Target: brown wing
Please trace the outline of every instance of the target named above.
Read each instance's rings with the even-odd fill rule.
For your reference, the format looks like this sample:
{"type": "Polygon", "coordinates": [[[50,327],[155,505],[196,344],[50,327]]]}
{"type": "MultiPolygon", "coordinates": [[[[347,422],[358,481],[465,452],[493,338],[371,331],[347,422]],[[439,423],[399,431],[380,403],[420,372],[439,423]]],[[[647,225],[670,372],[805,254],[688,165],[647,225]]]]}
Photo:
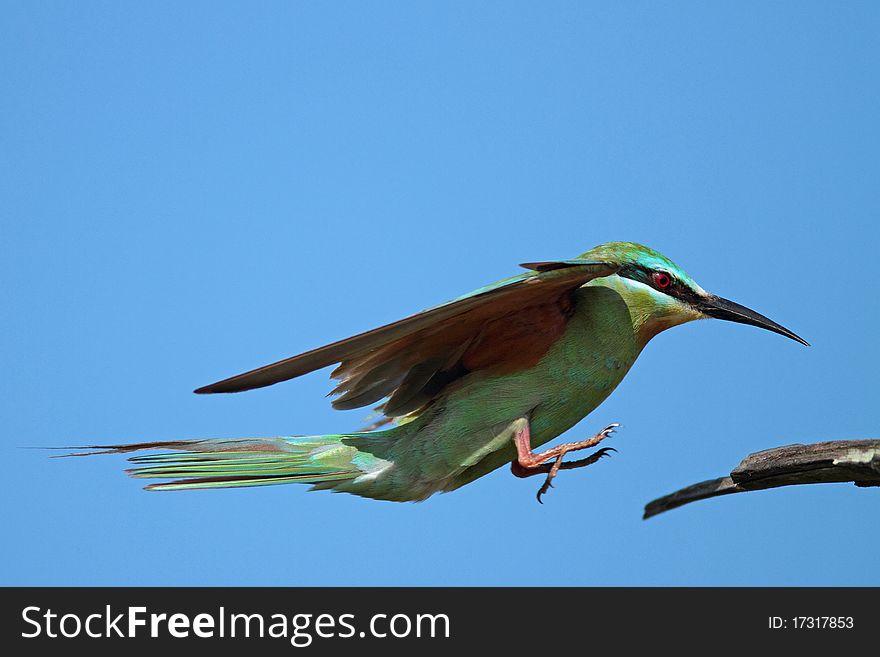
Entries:
{"type": "Polygon", "coordinates": [[[615,273],[617,266],[608,263],[581,260],[523,265],[534,270],[476,291],[466,296],[387,325],[221,381],[198,389],[197,393],[235,392],[272,385],[339,362],[331,377],[341,381],[332,393],[341,395],[332,403],[336,409],[351,409],[371,404],[389,396],[383,410],[387,416],[400,416],[422,407],[450,382],[472,371],[494,368],[500,371],[515,371],[534,365],[561,334],[571,313],[573,290],[590,280],[615,273]]]}

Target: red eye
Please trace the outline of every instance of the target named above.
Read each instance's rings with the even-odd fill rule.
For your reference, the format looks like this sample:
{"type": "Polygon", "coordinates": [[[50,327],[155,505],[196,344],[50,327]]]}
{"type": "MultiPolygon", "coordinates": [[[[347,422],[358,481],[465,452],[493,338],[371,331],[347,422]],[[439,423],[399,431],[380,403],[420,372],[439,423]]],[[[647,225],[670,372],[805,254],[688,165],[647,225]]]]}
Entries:
{"type": "Polygon", "coordinates": [[[656,271],[658,272],[653,272],[652,277],[653,281],[657,288],[661,289],[665,289],[669,287],[672,281],[671,277],[668,273],[660,271],[656,271]]]}

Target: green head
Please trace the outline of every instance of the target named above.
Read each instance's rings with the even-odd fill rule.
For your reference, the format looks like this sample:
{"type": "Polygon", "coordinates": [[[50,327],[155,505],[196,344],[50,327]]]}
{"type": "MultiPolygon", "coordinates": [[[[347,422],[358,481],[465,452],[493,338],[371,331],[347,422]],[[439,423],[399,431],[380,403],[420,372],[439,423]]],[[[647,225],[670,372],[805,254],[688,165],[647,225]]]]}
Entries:
{"type": "Polygon", "coordinates": [[[619,292],[629,306],[635,326],[647,340],[666,328],[697,319],[716,318],[755,326],[779,333],[809,347],[808,343],[794,333],[766,317],[746,307],[705,291],[684,271],[663,255],[643,245],[627,242],[610,242],[596,247],[580,257],[586,259],[613,263],[620,266],[617,275],[593,280],[592,284],[609,286],[619,292]]]}

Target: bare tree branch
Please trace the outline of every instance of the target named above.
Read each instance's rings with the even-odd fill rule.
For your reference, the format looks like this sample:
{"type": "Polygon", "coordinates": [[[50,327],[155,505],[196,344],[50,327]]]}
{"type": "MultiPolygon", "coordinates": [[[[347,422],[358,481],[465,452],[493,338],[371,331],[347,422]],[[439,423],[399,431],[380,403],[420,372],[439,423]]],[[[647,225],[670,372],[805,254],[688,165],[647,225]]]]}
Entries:
{"type": "Polygon", "coordinates": [[[645,519],[674,508],[696,501],[729,494],[791,485],[840,482],[854,482],[858,487],[880,486],[880,440],[841,440],[804,445],[798,444],[770,449],[750,454],[728,476],[695,484],[648,503],[643,514],[645,519]]]}

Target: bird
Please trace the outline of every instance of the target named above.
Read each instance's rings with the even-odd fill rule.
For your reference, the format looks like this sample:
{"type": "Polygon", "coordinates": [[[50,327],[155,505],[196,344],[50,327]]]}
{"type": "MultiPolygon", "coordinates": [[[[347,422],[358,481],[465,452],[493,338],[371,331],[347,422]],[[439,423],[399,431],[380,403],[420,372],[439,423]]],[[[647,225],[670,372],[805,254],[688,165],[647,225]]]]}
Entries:
{"type": "Polygon", "coordinates": [[[437,493],[453,491],[507,464],[516,477],[546,475],[536,497],[540,503],[560,471],[589,465],[610,454],[611,448],[603,447],[584,460],[564,461],[564,455],[596,447],[620,427],[615,422],[588,438],[536,451],[593,412],[617,387],[650,340],[664,330],[695,320],[714,318],[760,327],[809,346],[804,339],[754,310],[705,291],[685,271],[657,251],[634,242],[608,242],[571,259],[524,263],[524,272],[390,324],[195,389],[197,394],[234,393],[274,385],[335,364],[332,407],[343,411],[380,403],[381,420],[365,430],[336,434],[265,438],[186,440],[87,446],[88,453],[134,453],[128,473],[135,478],[171,480],[148,484],[146,490],[167,491],[306,483],[314,490],[329,490],[389,501],[422,501],[437,493]]]}

